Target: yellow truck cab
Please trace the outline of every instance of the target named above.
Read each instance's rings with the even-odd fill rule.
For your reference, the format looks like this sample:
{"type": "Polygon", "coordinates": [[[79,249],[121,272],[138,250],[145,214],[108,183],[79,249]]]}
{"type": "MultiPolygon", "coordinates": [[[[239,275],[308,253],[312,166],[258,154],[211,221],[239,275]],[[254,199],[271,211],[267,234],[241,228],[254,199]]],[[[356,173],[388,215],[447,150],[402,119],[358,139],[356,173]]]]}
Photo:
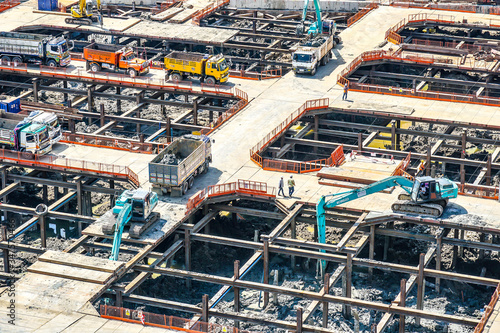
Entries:
{"type": "Polygon", "coordinates": [[[229,75],[229,67],[225,59],[222,54],[214,56],[206,54],[181,52],[177,51],[173,51],[164,58],[166,73],[166,79],[170,78],[175,81],[179,81],[189,76],[199,78],[201,82],[205,82],[209,84],[222,83],[227,82],[229,75]]]}

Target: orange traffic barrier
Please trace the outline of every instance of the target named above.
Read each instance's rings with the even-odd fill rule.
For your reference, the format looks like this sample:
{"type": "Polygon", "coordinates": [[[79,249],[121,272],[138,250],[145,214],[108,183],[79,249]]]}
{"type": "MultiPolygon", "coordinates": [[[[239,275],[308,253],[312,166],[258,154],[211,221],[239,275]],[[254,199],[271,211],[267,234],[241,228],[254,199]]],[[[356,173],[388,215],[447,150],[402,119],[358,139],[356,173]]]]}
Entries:
{"type": "Polygon", "coordinates": [[[275,187],[267,187],[267,183],[245,180],[239,180],[235,182],[219,184],[209,186],[205,189],[199,191],[190,197],[186,205],[186,215],[188,214],[205,200],[205,199],[218,196],[222,196],[234,194],[244,194],[269,198],[276,198],[275,187]]]}
{"type": "Polygon", "coordinates": [[[253,333],[250,331],[238,329],[230,326],[226,326],[204,322],[196,322],[188,319],[164,315],[125,308],[105,305],[100,305],[100,316],[103,318],[123,321],[125,322],[134,323],[146,326],[150,326],[179,331],[195,333],[201,332],[210,333],[228,332],[229,333],[253,333]]]}
{"type": "Polygon", "coordinates": [[[6,0],[7,1],[0,2],[0,12],[2,12],[6,10],[14,7],[20,4],[20,1],[16,1],[6,0]]]}

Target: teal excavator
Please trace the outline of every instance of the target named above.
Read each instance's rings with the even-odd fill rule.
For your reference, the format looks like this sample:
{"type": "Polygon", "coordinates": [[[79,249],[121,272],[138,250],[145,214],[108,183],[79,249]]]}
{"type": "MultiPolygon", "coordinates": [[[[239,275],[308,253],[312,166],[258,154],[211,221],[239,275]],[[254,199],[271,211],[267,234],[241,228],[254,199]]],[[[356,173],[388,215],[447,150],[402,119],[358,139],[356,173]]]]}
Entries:
{"type": "MultiPolygon", "coordinates": [[[[341,204],[397,186],[401,187],[405,191],[398,196],[398,201],[392,204],[392,210],[397,213],[425,215],[435,217],[440,217],[448,203],[449,199],[455,199],[458,195],[458,185],[446,178],[434,178],[426,176],[420,177],[416,177],[414,181],[402,176],[393,176],[364,187],[344,192],[323,196],[321,197],[316,206],[318,233],[318,239],[319,243],[325,243],[325,226],[326,228],[325,213],[325,209],[331,209],[341,204]]],[[[325,267],[324,261],[322,261],[323,271],[325,267]]]]}
{"type": "Polygon", "coordinates": [[[160,214],[152,211],[158,203],[158,197],[156,193],[140,189],[134,190],[126,190],[121,194],[113,208],[113,218],[109,219],[102,227],[103,233],[109,235],[114,234],[113,243],[110,260],[117,261],[123,232],[126,226],[129,226],[129,236],[132,238],[139,238],[141,234],[153,224],[160,219],[160,214]]]}
{"type": "MultiPolygon", "coordinates": [[[[327,20],[323,21],[322,16],[320,4],[320,0],[313,0],[314,7],[315,9],[316,21],[312,23],[309,27],[307,31],[308,35],[317,36],[315,35],[321,34],[328,31],[328,34],[334,34],[336,29],[336,25],[333,21],[327,20]]],[[[297,35],[303,35],[305,27],[305,23],[309,2],[309,0],[305,0],[303,10],[301,23],[297,27],[297,35]]]]}

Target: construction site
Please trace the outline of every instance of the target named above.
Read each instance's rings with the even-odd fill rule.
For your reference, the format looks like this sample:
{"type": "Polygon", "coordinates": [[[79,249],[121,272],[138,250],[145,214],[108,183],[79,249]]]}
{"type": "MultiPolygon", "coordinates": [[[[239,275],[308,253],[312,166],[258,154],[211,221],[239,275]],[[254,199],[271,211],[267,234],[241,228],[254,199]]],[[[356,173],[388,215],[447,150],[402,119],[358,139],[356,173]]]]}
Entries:
{"type": "Polygon", "coordinates": [[[459,1],[224,0],[58,0],[3,0],[0,11],[0,332],[229,332],[233,333],[370,332],[500,333],[500,8],[495,0],[459,1]]]}

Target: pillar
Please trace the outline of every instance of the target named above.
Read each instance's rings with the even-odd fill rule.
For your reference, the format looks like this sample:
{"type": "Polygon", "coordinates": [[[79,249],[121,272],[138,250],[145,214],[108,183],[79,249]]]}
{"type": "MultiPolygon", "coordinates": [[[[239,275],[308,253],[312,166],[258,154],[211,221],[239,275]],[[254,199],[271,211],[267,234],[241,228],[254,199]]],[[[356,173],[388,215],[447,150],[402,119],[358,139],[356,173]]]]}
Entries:
{"type": "MultiPolygon", "coordinates": [[[[369,238],[370,236],[369,245],[369,259],[372,260],[374,259],[375,238],[375,225],[371,225],[370,228],[370,233],[369,238]]],[[[368,270],[369,274],[369,279],[371,282],[373,275],[373,268],[370,267],[368,270]]]]}
{"type": "Polygon", "coordinates": [[[124,306],[123,305],[123,300],[122,296],[123,294],[122,290],[118,290],[120,289],[116,290],[115,289],[116,295],[116,299],[115,306],[120,307],[124,306]]]}
{"type": "MultiPolygon", "coordinates": [[[[436,245],[437,243],[436,250],[436,260],[435,258],[436,264],[436,270],[440,270],[441,269],[442,249],[442,239],[443,233],[441,233],[437,236],[436,241],[436,245]]],[[[438,295],[440,292],[440,278],[436,278],[435,281],[435,290],[438,295]]]]}
{"type": "MultiPolygon", "coordinates": [[[[457,259],[458,255],[458,246],[454,245],[453,247],[452,258],[452,267],[455,268],[456,266],[457,259]]],[[[458,229],[454,229],[454,238],[459,238],[459,233],[458,229]]]]}
{"type": "Polygon", "coordinates": [[[43,196],[43,203],[46,205],[48,205],[48,187],[47,185],[43,185],[42,198],[43,196]]]}
{"type": "Polygon", "coordinates": [[[396,150],[396,122],[395,120],[391,120],[391,148],[392,150],[396,150]]]}
{"type": "Polygon", "coordinates": [[[41,238],[41,244],[42,248],[46,248],[46,224],[45,215],[43,214],[39,216],[40,234],[41,238]]]}
{"type": "Polygon", "coordinates": [[[166,130],[167,142],[170,142],[171,140],[172,135],[171,130],[171,118],[167,116],[166,119],[166,130]]]}
{"type": "Polygon", "coordinates": [[[38,78],[34,78],[32,82],[33,82],[33,92],[34,102],[38,102],[39,100],[38,96],[40,81],[38,78]]]}
{"type": "MultiPolygon", "coordinates": [[[[465,159],[466,154],[465,154],[467,139],[467,132],[465,131],[462,132],[461,147],[461,159],[465,159]]],[[[460,164],[460,173],[461,183],[462,185],[465,184],[465,166],[462,162],[462,164],[460,164]]]]}
{"type": "Polygon", "coordinates": [[[300,307],[298,307],[296,312],[297,314],[297,328],[296,333],[302,333],[303,331],[302,327],[303,323],[303,309],[300,307]]]}
{"type": "MultiPolygon", "coordinates": [[[[234,296],[234,312],[238,313],[239,311],[240,313],[240,290],[237,286],[233,288],[234,296]]],[[[240,262],[241,261],[237,260],[234,263],[234,279],[237,280],[239,279],[240,262]]],[[[236,328],[239,328],[239,321],[235,320],[234,324],[236,328]]]]}
{"type": "Polygon", "coordinates": [[[105,115],[104,104],[100,104],[100,127],[103,127],[105,123],[105,115]]]}
{"type": "MultiPolygon", "coordinates": [[[[184,249],[185,247],[185,268],[187,271],[191,271],[191,251],[190,232],[192,232],[188,229],[186,229],[185,232],[184,249]]],[[[186,279],[186,287],[191,290],[191,281],[190,279],[186,279]]]]}
{"type": "MultiPolygon", "coordinates": [[[[110,208],[112,208],[115,204],[115,195],[110,195],[110,208]]],[[[109,187],[110,189],[114,189],[115,188],[115,184],[113,179],[110,179],[109,182],[109,187]]]]}
{"type": "MultiPolygon", "coordinates": [[[[263,283],[268,285],[269,281],[269,242],[268,240],[264,240],[263,253],[263,283]]],[[[269,300],[269,292],[265,291],[264,292],[264,301],[263,308],[266,308],[268,304],[269,300]]]]}
{"type": "MultiPolygon", "coordinates": [[[[76,191],[77,193],[77,205],[78,213],[79,215],[83,215],[83,209],[82,190],[82,183],[80,179],[78,179],[76,183],[77,187],[76,191]]],[[[82,223],[80,220],[78,223],[78,237],[81,237],[82,229],[82,223]]]]}
{"type": "MultiPolygon", "coordinates": [[[[121,101],[118,97],[116,104],[118,114],[119,113],[121,113],[121,101]]],[[[121,87],[116,87],[116,95],[120,95],[121,93],[121,87]]]]}
{"type": "Polygon", "coordinates": [[[363,149],[363,135],[362,133],[358,133],[358,151],[362,151],[363,149]]]}
{"type": "MultiPolygon", "coordinates": [[[[88,112],[92,112],[93,106],[93,93],[95,86],[91,85],[87,88],[88,96],[88,102],[87,100],[88,106],[88,112]]],[[[89,122],[91,122],[91,118],[89,118],[89,122]]]]}
{"type": "MultiPolygon", "coordinates": [[[[343,276],[343,296],[347,298],[351,298],[352,286],[352,254],[348,253],[347,255],[347,259],[345,268],[345,272],[343,276]]],[[[344,318],[348,320],[351,318],[351,306],[346,304],[342,305],[342,310],[344,318]]]]}
{"type": "MultiPolygon", "coordinates": [[[[396,150],[401,150],[401,139],[400,134],[396,132],[396,150]]],[[[401,128],[401,120],[396,120],[396,131],[401,128]]]]}
{"type": "MultiPolygon", "coordinates": [[[[406,301],[406,280],[404,279],[401,280],[400,289],[400,294],[401,296],[399,306],[404,307],[405,307],[406,301]]],[[[399,315],[399,333],[405,333],[405,316],[403,315],[399,315]]]]}
{"type": "Polygon", "coordinates": [[[430,176],[430,168],[431,162],[432,150],[431,146],[428,146],[427,148],[426,165],[426,176],[430,176]]]}
{"type": "MultiPolygon", "coordinates": [[[[328,326],[328,305],[329,303],[325,301],[324,303],[323,301],[323,313],[322,324],[323,328],[327,328],[328,326]]],[[[328,295],[330,290],[329,289],[330,274],[328,273],[326,273],[324,277],[324,291],[325,295],[328,295]]]]}
{"type": "MultiPolygon", "coordinates": [[[[296,239],[296,222],[295,218],[293,218],[290,223],[291,235],[291,239],[296,239]]],[[[292,271],[295,271],[296,263],[296,257],[292,255],[291,257],[291,261],[292,271]]]]}
{"type": "MultiPolygon", "coordinates": [[[[4,272],[6,273],[10,273],[9,256],[9,250],[7,249],[3,249],[3,260],[4,272]]],[[[2,241],[7,241],[7,230],[5,225],[2,225],[0,230],[1,234],[1,237],[2,241]]]]}
{"type": "MultiPolygon", "coordinates": [[[[417,283],[418,287],[417,294],[417,306],[416,306],[418,310],[423,310],[423,306],[425,287],[424,269],[425,261],[425,254],[420,254],[419,263],[419,270],[417,278],[417,283]]],[[[416,316],[415,321],[416,325],[420,325],[420,318],[416,316]]]]}
{"type": "MultiPolygon", "coordinates": [[[[314,117],[314,141],[318,141],[319,137],[318,131],[319,129],[319,117],[320,116],[316,115],[314,117]]],[[[313,149],[313,151],[316,155],[317,151],[317,146],[314,146],[313,149]]]]}
{"type": "MultiPolygon", "coordinates": [[[[484,258],[484,249],[480,249],[479,252],[479,260],[485,259],[484,258]]],[[[484,233],[480,233],[479,236],[480,236],[480,240],[478,240],[482,243],[486,242],[485,241],[485,235],[484,233]]]]}
{"type": "Polygon", "coordinates": [[[207,294],[204,294],[202,297],[202,319],[201,317],[202,322],[204,322],[208,323],[209,319],[209,298],[207,294]]]}
{"type": "MultiPolygon", "coordinates": [[[[64,103],[67,103],[68,99],[68,94],[69,93],[65,92],[63,94],[63,99],[64,103]]],[[[68,85],[66,80],[64,80],[63,83],[63,88],[66,89],[68,88],[68,85]]]]}
{"type": "Polygon", "coordinates": [[[196,99],[194,99],[193,104],[193,121],[194,125],[198,125],[198,100],[196,99]]]}

